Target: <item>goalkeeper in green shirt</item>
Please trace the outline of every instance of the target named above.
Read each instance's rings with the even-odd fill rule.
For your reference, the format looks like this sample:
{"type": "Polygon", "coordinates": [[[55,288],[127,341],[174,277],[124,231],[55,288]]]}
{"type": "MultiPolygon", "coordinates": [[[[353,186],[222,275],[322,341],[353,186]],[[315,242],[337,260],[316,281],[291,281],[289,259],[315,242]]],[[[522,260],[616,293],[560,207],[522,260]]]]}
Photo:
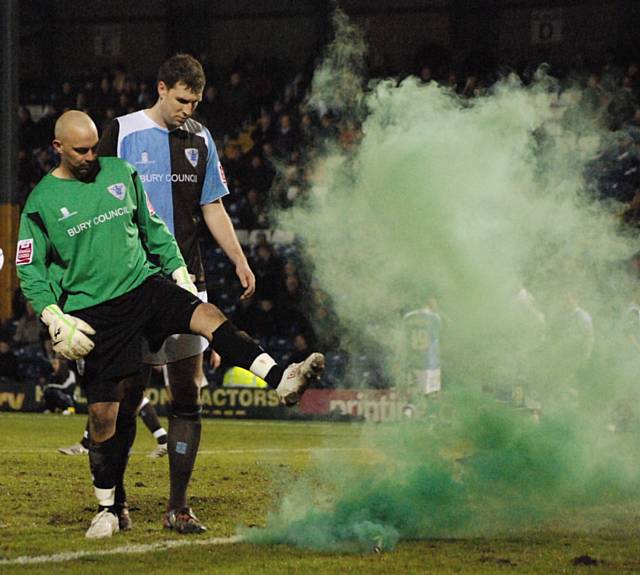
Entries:
{"type": "MultiPolygon", "coordinates": [[[[248,369],[274,387],[282,404],[295,405],[311,379],[320,376],[325,362],[321,354],[313,353],[303,362],[282,368],[246,334],[237,330],[216,306],[200,301],[176,243],[164,223],[156,216],[133,167],[118,158],[97,158],[98,131],[91,119],[81,111],[68,111],[57,120],[53,145],[60,156],[60,165],[42,179],[29,196],[21,217],[16,263],[23,292],[48,327],[55,351],[72,360],[81,360],[88,404],[90,427],[89,461],[99,508],[85,536],[92,538],[109,537],[119,530],[119,516],[126,511],[123,480],[129,451],[135,437],[135,415],[143,395],[139,376],[143,336],[152,348],[159,348],[165,338],[174,333],[195,333],[207,338],[225,362],[248,369]]],[[[186,457],[195,456],[198,441],[175,446],[186,457]]],[[[193,418],[200,418],[198,406],[181,406],[185,412],[193,407],[193,418]]]]}

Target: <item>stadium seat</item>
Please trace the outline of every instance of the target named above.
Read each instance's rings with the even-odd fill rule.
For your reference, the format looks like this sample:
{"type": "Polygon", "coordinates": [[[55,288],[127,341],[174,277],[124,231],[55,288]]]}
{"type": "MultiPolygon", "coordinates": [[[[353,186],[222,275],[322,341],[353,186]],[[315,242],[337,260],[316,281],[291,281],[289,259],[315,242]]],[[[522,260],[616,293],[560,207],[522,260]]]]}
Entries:
{"type": "Polygon", "coordinates": [[[321,380],[323,387],[337,388],[341,387],[345,387],[345,378],[349,361],[348,355],[342,352],[334,351],[330,351],[325,354],[325,371],[321,380]]]}

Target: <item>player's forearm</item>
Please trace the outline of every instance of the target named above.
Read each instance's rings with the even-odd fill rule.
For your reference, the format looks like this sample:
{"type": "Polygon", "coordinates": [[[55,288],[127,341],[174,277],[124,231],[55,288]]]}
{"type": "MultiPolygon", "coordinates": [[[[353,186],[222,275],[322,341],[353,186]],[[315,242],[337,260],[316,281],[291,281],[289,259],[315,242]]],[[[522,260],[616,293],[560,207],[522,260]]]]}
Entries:
{"type": "Polygon", "coordinates": [[[203,206],[203,213],[206,225],[210,232],[221,248],[233,263],[237,266],[247,262],[246,257],[239,242],[231,221],[226,211],[220,202],[207,206],[203,206]]]}
{"type": "Polygon", "coordinates": [[[49,249],[48,239],[43,232],[42,228],[35,223],[35,218],[30,217],[26,207],[21,217],[16,259],[16,271],[23,294],[29,300],[38,316],[49,305],[57,303],[57,298],[52,290],[46,260],[49,249]]]}
{"type": "Polygon", "coordinates": [[[182,267],[186,267],[186,264],[180,252],[174,237],[167,231],[167,235],[159,237],[152,237],[153,239],[147,243],[147,248],[150,253],[158,257],[159,262],[163,272],[168,275],[172,274],[175,270],[182,267]]]}
{"type": "Polygon", "coordinates": [[[19,279],[22,292],[32,305],[38,317],[46,307],[57,302],[56,298],[50,288],[49,283],[45,277],[38,273],[35,268],[26,269],[26,266],[17,266],[17,274],[19,279]]]}
{"type": "Polygon", "coordinates": [[[144,224],[143,241],[149,253],[156,255],[164,273],[170,274],[180,267],[187,266],[181,254],[175,239],[168,230],[163,222],[150,220],[144,224]]]}

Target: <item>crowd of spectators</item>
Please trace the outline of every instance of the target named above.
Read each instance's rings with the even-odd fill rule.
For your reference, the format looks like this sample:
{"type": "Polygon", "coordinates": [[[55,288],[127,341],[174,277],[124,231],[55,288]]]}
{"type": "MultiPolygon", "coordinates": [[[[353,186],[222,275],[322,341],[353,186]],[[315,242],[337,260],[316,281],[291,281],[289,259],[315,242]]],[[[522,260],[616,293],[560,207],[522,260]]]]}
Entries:
{"type": "MultiPolygon", "coordinates": [[[[220,249],[203,233],[203,250],[207,266],[210,300],[219,305],[239,327],[253,334],[270,349],[280,350],[280,360],[302,357],[311,346],[336,353],[340,346],[338,325],[328,296],[309,281],[302,252],[295,245],[280,245],[268,241],[274,207],[281,210],[306,199],[311,189],[309,162],[331,142],[347,150],[359,139],[359,126],[349,118],[341,118],[334,110],[312,111],[306,103],[311,74],[287,73],[275,59],[258,65],[248,57],[232,69],[225,80],[209,83],[195,115],[212,131],[231,192],[223,201],[236,228],[254,232],[255,241],[247,248],[257,280],[257,292],[251,300],[238,302],[235,276],[220,249]]],[[[153,81],[131,77],[121,65],[113,69],[78,81],[65,80],[51,90],[21,94],[19,145],[19,199],[22,203],[32,188],[57,162],[51,146],[56,118],[70,107],[87,111],[100,130],[114,117],[151,106],[156,96],[153,81]]],[[[617,135],[614,144],[605,148],[590,168],[600,195],[626,203],[633,215],[640,209],[640,74],[636,62],[628,61],[618,66],[610,59],[602,65],[562,74],[561,86],[580,85],[581,105],[592,117],[617,135]]],[[[12,319],[5,327],[0,341],[0,375],[14,377],[17,363],[10,358],[11,350],[42,345],[39,321],[17,295],[12,319]]],[[[414,71],[422,84],[437,82],[465,98],[481,97],[500,76],[515,70],[508,66],[499,66],[489,74],[461,74],[447,66],[434,66],[421,62],[414,71]]],[[[533,65],[516,70],[526,83],[533,77],[533,65]]],[[[330,377],[322,384],[334,385],[330,377]]],[[[217,77],[208,71],[208,78],[217,77]]]]}

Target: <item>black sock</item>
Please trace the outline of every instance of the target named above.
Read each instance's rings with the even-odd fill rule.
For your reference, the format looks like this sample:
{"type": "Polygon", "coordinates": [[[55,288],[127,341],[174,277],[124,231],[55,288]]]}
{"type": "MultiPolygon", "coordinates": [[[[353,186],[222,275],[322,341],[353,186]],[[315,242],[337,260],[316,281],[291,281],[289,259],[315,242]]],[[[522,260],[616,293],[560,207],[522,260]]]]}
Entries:
{"type": "Polygon", "coordinates": [[[80,443],[85,449],[89,449],[90,442],[89,435],[89,421],[87,420],[84,433],[80,443]]]}
{"type": "Polygon", "coordinates": [[[226,321],[221,325],[212,334],[212,346],[226,363],[247,369],[251,366],[256,357],[264,353],[264,349],[260,346],[245,332],[238,330],[230,321],[226,321]]]}
{"type": "MultiPolygon", "coordinates": [[[[118,466],[118,442],[115,434],[106,441],[98,443],[91,440],[89,447],[89,461],[91,473],[93,477],[93,484],[95,488],[108,490],[115,488],[118,466]]],[[[100,505],[100,510],[111,506],[100,505]]]]}
{"type": "Polygon", "coordinates": [[[136,419],[134,415],[121,412],[117,415],[116,426],[116,432],[115,436],[118,444],[118,456],[115,488],[116,486],[115,497],[115,503],[116,507],[122,507],[126,501],[126,493],[124,485],[124,477],[129,458],[130,451],[135,439],[136,433],[136,419]]]}
{"type": "Polygon", "coordinates": [[[169,510],[186,506],[187,497],[186,493],[194,466],[200,441],[201,431],[201,407],[197,405],[183,405],[174,403],[171,407],[171,413],[169,419],[168,450],[170,473],[170,489],[169,510]]]}
{"type": "MultiPolygon", "coordinates": [[[[260,346],[245,332],[238,330],[230,321],[226,321],[212,333],[212,346],[226,363],[247,369],[250,369],[255,359],[259,356],[266,353],[264,349],[260,346]]],[[[267,374],[256,373],[259,377],[263,377],[269,386],[273,388],[277,387],[281,379],[284,370],[276,364],[269,369],[267,374]]]]}
{"type": "Polygon", "coordinates": [[[157,413],[153,404],[148,401],[140,410],[139,414],[145,425],[154,436],[156,439],[158,444],[167,444],[167,436],[166,432],[162,433],[164,430],[159,420],[157,413]]]}
{"type": "Polygon", "coordinates": [[[268,373],[264,379],[270,387],[274,389],[277,388],[283,376],[284,368],[276,364],[270,369],[268,373]]]}

